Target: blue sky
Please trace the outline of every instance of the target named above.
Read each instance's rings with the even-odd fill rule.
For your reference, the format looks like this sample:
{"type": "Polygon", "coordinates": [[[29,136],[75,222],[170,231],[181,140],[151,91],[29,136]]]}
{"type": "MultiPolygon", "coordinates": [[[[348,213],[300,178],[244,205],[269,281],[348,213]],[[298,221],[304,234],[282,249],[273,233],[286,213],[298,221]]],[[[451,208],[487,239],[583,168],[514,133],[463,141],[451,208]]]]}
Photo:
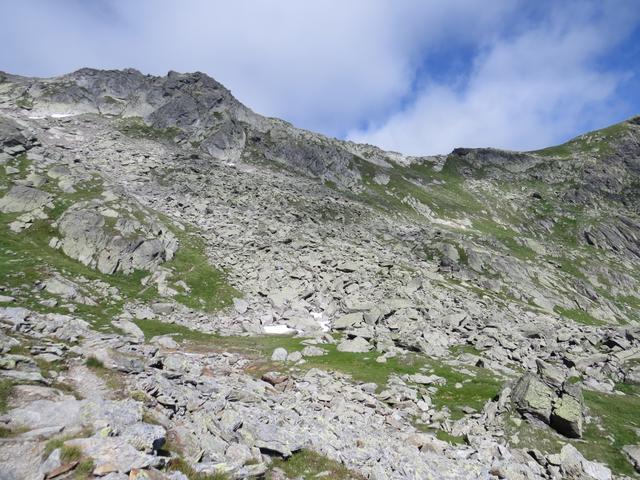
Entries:
{"type": "Polygon", "coordinates": [[[640,1],[634,0],[431,0],[221,0],[90,0],[0,0],[0,12],[6,20],[0,33],[3,48],[0,52],[0,69],[17,74],[47,76],[63,74],[85,66],[100,68],[136,68],[145,73],[164,75],[169,70],[205,72],[226,85],[240,100],[261,114],[283,118],[300,127],[412,154],[446,153],[456,146],[491,146],[514,149],[532,149],[558,143],[587,130],[599,128],[640,113],[640,1]]]}

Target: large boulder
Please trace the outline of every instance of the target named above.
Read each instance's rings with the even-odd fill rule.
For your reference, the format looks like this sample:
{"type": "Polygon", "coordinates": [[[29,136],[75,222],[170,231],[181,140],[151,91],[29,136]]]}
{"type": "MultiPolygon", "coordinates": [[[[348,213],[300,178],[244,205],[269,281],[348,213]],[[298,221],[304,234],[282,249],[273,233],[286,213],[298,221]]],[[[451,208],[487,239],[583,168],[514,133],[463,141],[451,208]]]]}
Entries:
{"type": "Polygon", "coordinates": [[[152,271],[162,263],[172,259],[177,249],[177,240],[173,234],[161,225],[152,221],[150,225],[145,225],[127,220],[119,221],[114,229],[107,228],[104,216],[89,204],[70,208],[60,219],[58,227],[62,237],[59,244],[65,254],[106,274],[112,274],[117,272],[130,273],[136,270],[152,271]]]}
{"type": "Polygon", "coordinates": [[[367,340],[361,337],[357,337],[345,340],[338,344],[337,350],[341,352],[362,353],[370,351],[373,347],[367,340]]]}
{"type": "Polygon", "coordinates": [[[558,432],[568,437],[575,438],[581,438],[583,431],[583,399],[582,392],[579,386],[575,385],[566,385],[560,395],[554,403],[550,421],[550,425],[558,432]]]}
{"type": "Polygon", "coordinates": [[[628,445],[623,447],[623,451],[629,460],[633,465],[636,471],[640,473],[640,445],[628,445]]]}
{"type": "Polygon", "coordinates": [[[612,476],[610,469],[600,463],[588,461],[584,457],[572,444],[565,444],[560,453],[555,460],[559,465],[562,474],[562,478],[569,480],[611,480],[612,476]]]}
{"type": "Polygon", "coordinates": [[[364,319],[362,312],[353,312],[355,313],[350,313],[343,316],[337,319],[333,323],[333,329],[345,329],[361,323],[362,323],[364,319]]]}
{"type": "Polygon", "coordinates": [[[549,425],[561,434],[571,438],[581,438],[583,433],[584,407],[582,392],[580,386],[565,383],[558,387],[549,384],[533,373],[526,373],[517,380],[513,387],[511,397],[515,407],[523,416],[536,418],[549,425]]]}
{"type": "Polygon", "coordinates": [[[4,116],[0,116],[0,145],[5,145],[11,147],[11,146],[22,145],[26,143],[27,139],[22,132],[18,124],[12,120],[4,116]]]}
{"type": "Polygon", "coordinates": [[[26,186],[17,185],[12,187],[6,195],[0,199],[0,212],[7,213],[29,212],[43,207],[53,199],[51,195],[38,189],[26,186]]]}
{"type": "Polygon", "coordinates": [[[552,408],[552,401],[555,395],[553,389],[544,383],[536,376],[530,373],[527,373],[518,379],[513,388],[512,393],[512,399],[518,411],[525,415],[530,415],[539,419],[548,424],[550,420],[552,408]]]}

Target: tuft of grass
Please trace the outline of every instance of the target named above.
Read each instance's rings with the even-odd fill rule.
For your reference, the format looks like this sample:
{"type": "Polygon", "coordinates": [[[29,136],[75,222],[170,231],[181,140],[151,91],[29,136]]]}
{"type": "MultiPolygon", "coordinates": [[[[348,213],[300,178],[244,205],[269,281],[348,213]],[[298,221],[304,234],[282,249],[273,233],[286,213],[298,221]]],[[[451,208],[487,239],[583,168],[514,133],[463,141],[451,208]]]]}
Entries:
{"type": "Polygon", "coordinates": [[[223,472],[211,474],[208,474],[197,472],[191,465],[181,458],[177,457],[170,460],[167,466],[167,471],[177,471],[183,473],[190,480],[230,480],[229,475],[223,472]]]}
{"type": "Polygon", "coordinates": [[[9,398],[10,399],[14,384],[14,382],[10,380],[0,380],[0,413],[4,413],[7,411],[9,398]]]}
{"type": "Polygon", "coordinates": [[[567,309],[562,307],[556,306],[554,309],[558,314],[577,323],[585,325],[602,325],[606,323],[592,316],[587,312],[583,310],[577,309],[567,309]]]}
{"type": "Polygon", "coordinates": [[[105,368],[104,363],[95,357],[94,356],[90,356],[86,359],[85,364],[86,366],[93,369],[103,369],[105,368]]]}
{"type": "Polygon", "coordinates": [[[93,356],[89,356],[85,362],[85,365],[93,370],[99,377],[103,379],[107,388],[115,392],[121,392],[123,387],[123,381],[121,375],[117,372],[109,369],[105,367],[103,362],[93,356]]]}
{"type": "Polygon", "coordinates": [[[103,95],[103,100],[105,103],[114,105],[117,104],[121,104],[122,102],[109,95],[105,95],[104,97],[103,95]]]}
{"type": "Polygon", "coordinates": [[[95,465],[92,459],[85,459],[81,461],[76,467],[74,471],[74,477],[79,480],[81,479],[92,478],[91,474],[95,468],[95,465]]]}
{"type": "MultiPolygon", "coordinates": [[[[148,399],[148,397],[145,392],[138,390],[134,391],[130,393],[130,398],[137,401],[145,403],[148,399]]],[[[154,423],[152,422],[146,422],[149,423],[154,423]]]]}
{"type": "Polygon", "coordinates": [[[19,98],[15,101],[16,106],[20,108],[28,110],[32,109],[34,105],[34,101],[32,97],[25,93],[24,95],[19,98]]]}
{"type": "Polygon", "coordinates": [[[365,477],[349,469],[344,465],[310,449],[304,449],[285,459],[275,459],[272,464],[272,468],[278,468],[284,471],[289,478],[329,478],[335,480],[364,480],[365,477]]]}
{"type": "Polygon", "coordinates": [[[48,458],[53,451],[57,449],[61,449],[61,459],[63,453],[72,459],[66,461],[72,461],[77,460],[81,455],[81,450],[77,447],[65,447],[65,442],[78,437],[71,435],[64,435],[52,439],[48,441],[45,445],[43,453],[43,457],[44,459],[48,458]],[[78,458],[72,458],[70,457],[77,457],[78,458]]]}
{"type": "Polygon", "coordinates": [[[462,445],[467,443],[466,437],[462,436],[456,436],[442,430],[437,430],[435,435],[437,439],[441,440],[453,445],[462,445]]]}
{"type": "Polygon", "coordinates": [[[173,141],[182,131],[178,127],[157,128],[147,125],[141,117],[126,117],[128,118],[119,119],[116,123],[116,128],[125,135],[132,138],[141,138],[162,141],[173,141]]]}
{"type": "Polygon", "coordinates": [[[82,456],[82,450],[76,446],[62,445],[60,448],[60,458],[62,463],[69,463],[75,461],[79,461],[82,456]]]}

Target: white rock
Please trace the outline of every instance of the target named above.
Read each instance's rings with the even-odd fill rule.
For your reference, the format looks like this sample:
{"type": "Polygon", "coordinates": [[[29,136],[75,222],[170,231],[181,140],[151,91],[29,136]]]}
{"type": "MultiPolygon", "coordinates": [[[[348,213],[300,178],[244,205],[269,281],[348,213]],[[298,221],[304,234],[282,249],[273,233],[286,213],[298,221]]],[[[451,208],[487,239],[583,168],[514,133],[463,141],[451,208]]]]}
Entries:
{"type": "Polygon", "coordinates": [[[277,347],[273,352],[271,358],[272,361],[276,361],[283,362],[287,360],[288,353],[287,350],[281,347],[277,347]]]}

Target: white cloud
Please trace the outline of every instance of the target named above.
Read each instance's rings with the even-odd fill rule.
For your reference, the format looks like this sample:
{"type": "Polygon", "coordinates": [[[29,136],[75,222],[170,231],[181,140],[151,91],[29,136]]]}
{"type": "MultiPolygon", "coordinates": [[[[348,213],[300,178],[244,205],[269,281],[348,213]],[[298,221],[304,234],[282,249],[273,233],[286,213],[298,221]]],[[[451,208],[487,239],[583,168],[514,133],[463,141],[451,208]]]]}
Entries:
{"type": "Polygon", "coordinates": [[[508,0],[494,0],[488,3],[471,0],[430,1],[416,0],[322,0],[313,2],[296,0],[237,0],[232,2],[195,0],[153,0],[97,2],[26,0],[7,4],[7,17],[24,18],[19,23],[8,22],[0,35],[4,44],[10,41],[14,48],[0,53],[0,68],[27,74],[59,74],[85,66],[108,68],[134,67],[148,73],[163,74],[169,70],[206,72],[227,86],[245,103],[260,113],[282,117],[300,126],[338,135],[365,121],[386,116],[410,90],[415,74],[415,68],[425,50],[444,40],[457,43],[474,41],[498,25],[519,3],[508,0]],[[30,25],[28,34],[21,33],[26,22],[30,25]]]}
{"type": "Polygon", "coordinates": [[[487,44],[478,57],[469,76],[457,85],[427,83],[418,93],[414,102],[379,125],[353,131],[348,135],[352,140],[371,143],[390,149],[416,154],[446,153],[458,146],[474,147],[491,146],[525,150],[551,145],[584,128],[601,124],[603,118],[612,119],[616,111],[607,108],[619,83],[627,77],[627,73],[602,71],[594,60],[616,44],[628,29],[627,19],[591,7],[578,12],[574,9],[563,9],[552,12],[547,20],[510,38],[499,38],[487,44]],[[595,13],[604,14],[594,19],[595,13]]]}

